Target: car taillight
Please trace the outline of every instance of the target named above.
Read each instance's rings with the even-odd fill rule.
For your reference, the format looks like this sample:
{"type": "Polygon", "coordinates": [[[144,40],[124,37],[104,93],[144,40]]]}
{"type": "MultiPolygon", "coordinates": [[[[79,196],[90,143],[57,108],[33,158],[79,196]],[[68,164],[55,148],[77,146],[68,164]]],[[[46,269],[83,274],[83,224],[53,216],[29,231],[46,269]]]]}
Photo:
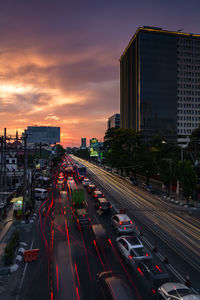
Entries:
{"type": "Polygon", "coordinates": [[[97,197],[97,195],[94,196],[97,197]]]}
{"type": "Polygon", "coordinates": [[[132,257],[133,256],[129,255],[129,258],[132,259],[132,257]]]}
{"type": "Polygon", "coordinates": [[[126,230],[126,227],[123,228],[126,230]]]}
{"type": "Polygon", "coordinates": [[[147,252],[146,255],[147,256],[149,256],[147,252]]]}
{"type": "Polygon", "coordinates": [[[152,293],[155,294],[156,293],[155,289],[152,289],[152,293]]]}
{"type": "Polygon", "coordinates": [[[89,222],[91,221],[91,218],[88,218],[89,222]]]}
{"type": "Polygon", "coordinates": [[[143,276],[144,276],[143,273],[139,267],[137,269],[139,273],[143,276]]]}
{"type": "Polygon", "coordinates": [[[156,265],[156,269],[157,269],[161,272],[163,271],[158,267],[160,266],[156,265]]]}
{"type": "Polygon", "coordinates": [[[132,220],[131,222],[130,220],[130,224],[133,224],[132,220]]]}
{"type": "Polygon", "coordinates": [[[122,222],[120,220],[119,225],[122,225],[122,222]]]}
{"type": "Polygon", "coordinates": [[[100,209],[103,207],[99,206],[99,210],[100,209]]]}
{"type": "Polygon", "coordinates": [[[112,205],[110,205],[110,208],[112,208],[112,205]]]}

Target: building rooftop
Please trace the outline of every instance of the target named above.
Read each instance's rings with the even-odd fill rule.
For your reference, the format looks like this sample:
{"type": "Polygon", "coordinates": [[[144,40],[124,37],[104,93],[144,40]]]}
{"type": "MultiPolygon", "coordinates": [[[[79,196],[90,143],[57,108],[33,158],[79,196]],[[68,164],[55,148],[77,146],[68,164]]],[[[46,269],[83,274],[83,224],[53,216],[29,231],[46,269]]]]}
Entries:
{"type": "Polygon", "coordinates": [[[200,38],[200,34],[198,34],[184,33],[179,31],[175,31],[163,30],[163,29],[159,27],[143,26],[144,27],[139,27],[136,31],[134,35],[127,46],[120,58],[119,61],[121,61],[129,48],[137,36],[141,31],[156,32],[161,33],[174,35],[186,37],[195,37],[200,38]]]}

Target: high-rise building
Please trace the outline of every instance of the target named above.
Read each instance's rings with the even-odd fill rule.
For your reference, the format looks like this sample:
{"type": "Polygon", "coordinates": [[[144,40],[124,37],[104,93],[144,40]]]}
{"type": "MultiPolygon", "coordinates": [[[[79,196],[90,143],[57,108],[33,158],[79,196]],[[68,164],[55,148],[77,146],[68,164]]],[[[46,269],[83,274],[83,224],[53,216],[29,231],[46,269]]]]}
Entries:
{"type": "Polygon", "coordinates": [[[147,139],[158,134],[166,138],[179,142],[187,142],[192,131],[199,126],[200,122],[200,35],[169,31],[159,28],[143,26],[138,29],[123,53],[120,59],[120,124],[122,128],[132,128],[138,131],[143,131],[144,135],[147,139]]]}
{"type": "Polygon", "coordinates": [[[30,144],[43,143],[43,144],[47,143],[48,144],[52,144],[59,143],[60,141],[60,127],[42,126],[28,126],[25,132],[27,136],[27,142],[30,144]]]}
{"type": "Polygon", "coordinates": [[[85,149],[86,147],[86,138],[81,138],[81,148],[85,149]]]}
{"type": "Polygon", "coordinates": [[[115,114],[112,116],[108,118],[108,124],[107,129],[114,128],[119,128],[120,126],[120,114],[116,113],[118,114],[115,114]]]}

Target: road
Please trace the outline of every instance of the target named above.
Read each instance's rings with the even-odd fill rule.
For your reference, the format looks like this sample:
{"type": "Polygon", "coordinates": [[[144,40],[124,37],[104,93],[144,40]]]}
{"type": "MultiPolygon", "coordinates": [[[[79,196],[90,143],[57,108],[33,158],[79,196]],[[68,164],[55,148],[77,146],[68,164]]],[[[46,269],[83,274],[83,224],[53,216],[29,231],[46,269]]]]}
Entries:
{"type": "Polygon", "coordinates": [[[158,247],[160,252],[164,255],[167,255],[171,265],[176,269],[184,281],[186,274],[189,274],[191,279],[192,284],[197,291],[200,287],[199,281],[200,271],[200,255],[199,251],[200,247],[200,219],[190,216],[189,216],[187,212],[179,211],[175,205],[166,202],[157,196],[149,193],[143,190],[139,187],[132,186],[124,180],[110,173],[95,165],[80,159],[78,159],[81,163],[85,164],[90,175],[97,184],[103,188],[106,195],[112,202],[114,206],[118,207],[119,204],[124,207],[140,227],[144,234],[150,242],[158,247]]]}
{"type": "MultiPolygon", "coordinates": [[[[116,236],[111,227],[110,214],[100,215],[96,211],[93,198],[85,192],[91,223],[103,225],[111,242],[109,248],[103,252],[95,245],[89,229],[78,229],[74,220],[71,208],[71,195],[65,183],[61,188],[56,185],[57,179],[55,174],[52,192],[48,200],[42,205],[46,207],[46,214],[42,217],[42,207],[40,211],[34,242],[34,247],[40,247],[41,251],[38,262],[28,264],[23,281],[21,281],[22,287],[19,295],[12,298],[16,300],[31,299],[46,299],[57,300],[68,299],[87,300],[100,299],[96,281],[97,273],[107,270],[114,270],[127,276],[136,299],[153,299],[153,294],[141,285],[138,274],[134,274],[121,258],[115,244],[116,236]]],[[[89,177],[105,192],[106,196],[112,203],[115,211],[121,206],[125,209],[136,224],[138,229],[138,233],[142,233],[141,240],[150,249],[155,245],[159,251],[152,254],[158,265],[165,265],[161,261],[166,254],[170,263],[166,265],[171,281],[185,281],[186,276],[189,272],[193,288],[198,291],[199,281],[200,260],[198,252],[199,246],[199,220],[175,210],[173,206],[168,204],[158,197],[150,194],[139,188],[132,186],[123,180],[88,162],[82,161],[88,168],[89,177]]]]}

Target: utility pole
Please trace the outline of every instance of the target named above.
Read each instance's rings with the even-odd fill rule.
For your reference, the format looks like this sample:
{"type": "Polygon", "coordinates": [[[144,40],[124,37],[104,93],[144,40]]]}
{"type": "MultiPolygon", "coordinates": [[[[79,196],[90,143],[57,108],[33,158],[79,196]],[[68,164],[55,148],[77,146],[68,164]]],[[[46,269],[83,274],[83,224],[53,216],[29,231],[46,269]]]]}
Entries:
{"type": "Polygon", "coordinates": [[[24,139],[24,183],[23,198],[23,216],[25,213],[26,204],[27,198],[27,135],[25,132],[24,139]]]}
{"type": "Polygon", "coordinates": [[[4,173],[4,188],[3,188],[6,193],[7,191],[7,173],[6,158],[6,128],[4,128],[4,142],[3,157],[4,173]]]}

